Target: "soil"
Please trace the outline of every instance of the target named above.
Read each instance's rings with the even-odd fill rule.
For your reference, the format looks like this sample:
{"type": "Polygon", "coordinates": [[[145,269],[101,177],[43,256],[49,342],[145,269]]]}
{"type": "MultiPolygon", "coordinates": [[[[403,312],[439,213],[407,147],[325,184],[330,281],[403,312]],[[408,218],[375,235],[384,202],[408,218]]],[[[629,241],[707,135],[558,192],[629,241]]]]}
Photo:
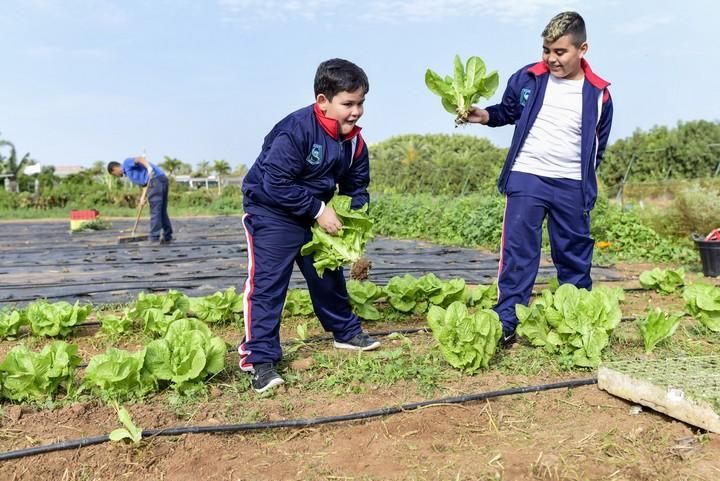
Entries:
{"type": "Polygon", "coordinates": [[[369,279],[370,270],[372,266],[372,262],[365,258],[361,258],[352,265],[350,273],[350,278],[356,280],[365,280],[369,279]]]}
{"type": "MultiPolygon", "coordinates": [[[[316,480],[339,479],[378,480],[711,480],[720,479],[720,435],[705,432],[648,409],[642,409],[590,386],[511,396],[459,405],[442,404],[386,417],[314,427],[224,434],[157,437],[143,440],[139,445],[111,443],[13,460],[0,464],[0,479],[15,480],[257,480],[316,480]]],[[[333,351],[328,341],[301,350],[286,368],[289,382],[271,396],[254,395],[236,370],[226,377],[212,382],[207,397],[185,404],[176,402],[169,391],[140,402],[126,404],[136,425],[146,428],[243,423],[344,414],[423,400],[594,376],[590,371],[560,371],[549,367],[524,372],[522,360],[532,355],[532,348],[522,344],[499,355],[498,365],[513,362],[513,370],[493,369],[472,376],[456,375],[446,378],[432,395],[420,395],[413,382],[403,381],[387,385],[360,385],[361,389],[313,389],[301,382],[315,366],[314,353],[333,351]]],[[[5,405],[0,423],[0,450],[6,451],[110,432],[120,426],[114,407],[90,396],[71,403],[59,401],[56,405],[5,405]]],[[[623,308],[625,316],[638,315],[649,305],[672,309],[683,304],[675,297],[644,292],[628,292],[623,308]]],[[[69,340],[80,345],[84,357],[104,350],[108,342],[88,327],[69,340]]],[[[403,322],[368,326],[368,330],[422,325],[422,319],[410,318],[403,322]]],[[[227,327],[218,331],[229,342],[242,334],[237,328],[227,327]]],[[[434,343],[432,336],[420,333],[410,339],[416,346],[434,343]]],[[[294,328],[292,321],[283,327],[283,339],[293,338],[294,328]]],[[[227,365],[235,366],[238,356],[231,354],[227,365]]],[[[121,347],[133,348],[139,341],[131,340],[121,347]]],[[[311,336],[321,331],[311,322],[311,336]]],[[[9,340],[0,346],[6,352],[9,340]]],[[[398,342],[384,339],[386,345],[398,342]]]]}
{"type": "MultiPolygon", "coordinates": [[[[720,480],[720,437],[612,396],[592,385],[504,397],[458,405],[440,404],[396,415],[306,428],[247,431],[230,434],[195,434],[146,438],[137,445],[115,442],[71,450],[59,451],[0,463],[0,480],[24,481],[51,480],[73,481],[136,480],[190,481],[201,480],[513,480],[602,480],[637,481],[720,480]]],[[[312,383],[319,376],[331,376],[333,367],[323,368],[319,355],[333,355],[335,360],[356,359],[357,353],[335,353],[329,341],[303,346],[281,368],[288,383],[266,396],[250,391],[247,377],[236,369],[237,354],[229,354],[227,372],[208,382],[207,395],[180,401],[170,389],[140,402],[124,403],[136,425],[145,429],[260,422],[344,414],[418,401],[507,388],[594,377],[593,371],[561,369],[524,343],[497,354],[490,369],[471,376],[460,374],[445,365],[436,387],[427,392],[418,387],[423,373],[419,370],[415,378],[373,384],[361,379],[324,389],[312,383]]],[[[0,404],[0,453],[106,433],[121,426],[114,407],[89,394],[75,398],[37,404],[0,404]]],[[[79,345],[79,354],[84,360],[112,346],[135,351],[145,341],[140,333],[110,341],[91,326],[76,330],[68,340],[79,345]]],[[[627,292],[622,314],[629,317],[640,316],[651,306],[680,312],[683,299],[644,291],[627,292]]],[[[607,355],[617,359],[642,355],[642,343],[632,322],[623,322],[607,355]]],[[[659,351],[658,356],[695,349],[699,352],[717,352],[718,339],[699,338],[686,318],[677,345],[659,351]]],[[[611,286],[638,287],[637,274],[656,265],[618,264],[606,279],[611,286]],[[625,282],[609,282],[622,277],[625,282]]],[[[407,246],[391,244],[386,250],[376,249],[375,268],[394,275],[403,267],[389,264],[407,246]]],[[[434,350],[435,341],[428,332],[408,336],[421,361],[434,350]]],[[[425,319],[412,317],[366,326],[369,331],[425,326],[425,319]]],[[[282,328],[282,340],[294,339],[298,322],[307,322],[310,336],[322,334],[317,322],[305,319],[287,321],[282,328]]],[[[25,336],[18,340],[0,342],[1,357],[20,341],[37,350],[49,341],[25,336]]],[[[420,246],[415,250],[432,252],[439,262],[428,266],[430,270],[459,249],[420,246]]],[[[243,334],[238,327],[211,328],[232,346],[243,334]]],[[[401,341],[384,337],[382,350],[363,354],[363,359],[381,356],[401,341]]],[[[9,268],[5,275],[21,276],[23,267],[9,268]]]]}

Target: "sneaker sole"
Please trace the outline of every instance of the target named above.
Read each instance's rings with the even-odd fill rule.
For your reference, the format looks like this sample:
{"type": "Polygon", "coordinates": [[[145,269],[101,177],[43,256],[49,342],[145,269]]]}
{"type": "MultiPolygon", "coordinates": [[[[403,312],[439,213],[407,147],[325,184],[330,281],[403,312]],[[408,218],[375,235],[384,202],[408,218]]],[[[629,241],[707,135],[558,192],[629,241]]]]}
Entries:
{"type": "Polygon", "coordinates": [[[334,340],[334,347],[340,349],[352,350],[361,351],[368,351],[376,349],[380,346],[380,342],[376,341],[368,346],[363,347],[355,346],[350,344],[342,343],[334,340]]]}
{"type": "Polygon", "coordinates": [[[278,386],[284,384],[284,379],[280,378],[275,378],[262,388],[261,389],[253,388],[257,393],[262,393],[268,390],[278,386]]]}

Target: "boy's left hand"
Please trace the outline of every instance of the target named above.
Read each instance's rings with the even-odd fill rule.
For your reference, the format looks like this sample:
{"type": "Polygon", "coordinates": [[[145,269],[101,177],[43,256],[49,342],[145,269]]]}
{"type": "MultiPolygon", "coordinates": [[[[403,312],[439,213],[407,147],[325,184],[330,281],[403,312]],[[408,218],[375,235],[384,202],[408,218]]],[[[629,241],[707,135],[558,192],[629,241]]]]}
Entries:
{"type": "Polygon", "coordinates": [[[338,218],[333,208],[329,206],[326,206],[321,215],[317,219],[318,224],[322,228],[327,232],[332,235],[336,235],[340,230],[342,228],[342,224],[338,218]]]}

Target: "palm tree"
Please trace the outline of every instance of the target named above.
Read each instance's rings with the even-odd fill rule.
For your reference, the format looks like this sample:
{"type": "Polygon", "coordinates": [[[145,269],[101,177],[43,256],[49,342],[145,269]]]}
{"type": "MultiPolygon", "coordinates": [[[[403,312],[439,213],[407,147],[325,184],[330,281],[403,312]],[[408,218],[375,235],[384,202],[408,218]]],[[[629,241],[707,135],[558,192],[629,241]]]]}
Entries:
{"type": "Polygon", "coordinates": [[[183,164],[183,162],[177,158],[173,158],[169,156],[164,156],[164,161],[160,165],[161,168],[169,174],[167,175],[173,176],[175,171],[181,168],[183,164]]]}
{"type": "Polygon", "coordinates": [[[231,172],[231,168],[228,162],[224,160],[216,160],[213,162],[213,166],[212,170],[217,174],[218,180],[218,190],[220,194],[222,191],[222,178],[226,176],[231,172]]]}
{"type": "Polygon", "coordinates": [[[27,153],[18,161],[16,148],[15,148],[14,144],[6,140],[0,140],[0,148],[9,148],[10,150],[8,158],[4,156],[0,152],[0,174],[8,174],[12,177],[17,178],[22,172],[25,167],[36,164],[36,161],[30,158],[30,154],[27,153]]]}
{"type": "Polygon", "coordinates": [[[205,178],[205,185],[206,189],[209,189],[208,180],[209,175],[211,170],[210,163],[205,160],[199,162],[195,171],[194,176],[198,177],[205,178]]]}
{"type": "Polygon", "coordinates": [[[210,164],[208,161],[205,160],[198,162],[195,172],[198,176],[203,177],[207,177],[211,171],[210,164]]]}

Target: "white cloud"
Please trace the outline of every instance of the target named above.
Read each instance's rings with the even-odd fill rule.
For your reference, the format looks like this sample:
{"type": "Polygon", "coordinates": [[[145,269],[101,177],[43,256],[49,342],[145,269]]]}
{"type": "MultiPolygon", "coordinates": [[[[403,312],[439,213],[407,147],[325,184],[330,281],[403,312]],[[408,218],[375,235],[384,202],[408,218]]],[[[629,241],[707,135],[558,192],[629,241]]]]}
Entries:
{"type": "Polygon", "coordinates": [[[260,22],[285,22],[299,18],[311,21],[330,16],[348,14],[357,15],[360,20],[376,22],[430,22],[440,19],[456,17],[472,17],[480,20],[490,17],[505,22],[530,22],[545,9],[552,7],[558,11],[563,8],[570,8],[578,0],[368,0],[364,2],[341,0],[218,0],[223,14],[222,20],[226,22],[236,21],[250,25],[260,22]]]}
{"type": "Polygon", "coordinates": [[[673,19],[668,15],[655,14],[657,15],[645,15],[620,24],[615,27],[616,32],[633,35],[647,32],[656,28],[673,23],[673,19]]]}
{"type": "Polygon", "coordinates": [[[97,24],[109,26],[125,25],[128,21],[128,16],[122,4],[114,0],[78,0],[71,2],[60,0],[12,0],[7,7],[19,14],[50,18],[69,27],[76,24],[97,24]]]}

